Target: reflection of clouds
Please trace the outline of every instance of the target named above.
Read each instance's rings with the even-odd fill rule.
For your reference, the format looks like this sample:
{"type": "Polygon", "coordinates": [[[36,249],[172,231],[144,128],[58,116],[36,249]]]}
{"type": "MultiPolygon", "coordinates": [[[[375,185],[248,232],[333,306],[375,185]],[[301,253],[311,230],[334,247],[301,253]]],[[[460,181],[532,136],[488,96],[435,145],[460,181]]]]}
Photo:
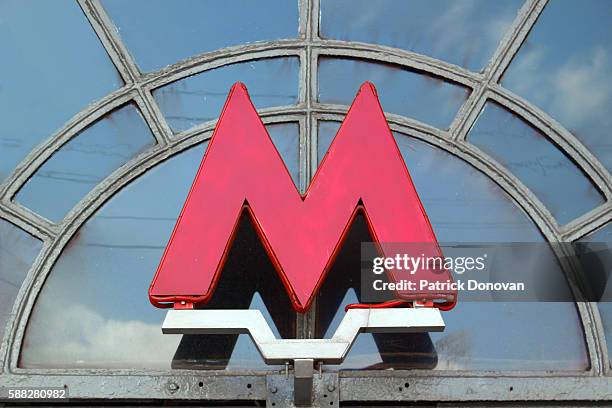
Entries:
{"type": "Polygon", "coordinates": [[[462,328],[453,332],[453,331],[442,336],[435,342],[435,348],[438,360],[437,361],[436,369],[441,370],[463,370],[471,366],[463,363],[468,362],[480,361],[481,357],[474,357],[472,352],[473,342],[473,331],[462,328]]]}
{"type": "Polygon", "coordinates": [[[25,277],[41,247],[41,242],[17,227],[7,221],[0,219],[0,341],[4,333],[6,324],[11,316],[14,301],[25,277]]]}
{"type": "MultiPolygon", "coordinates": [[[[435,32],[442,30],[449,30],[467,21],[468,16],[472,13],[475,3],[473,0],[468,0],[460,2],[453,2],[447,7],[443,11],[432,24],[432,31],[435,32]]],[[[443,38],[448,36],[440,36],[439,43],[443,38]]],[[[449,37],[447,41],[456,41],[450,38],[449,37]]]]}
{"type": "Polygon", "coordinates": [[[8,290],[18,290],[34,259],[40,250],[41,246],[41,242],[22,230],[7,221],[0,219],[0,289],[5,288],[8,290]]]}
{"type": "MultiPolygon", "coordinates": [[[[531,92],[532,96],[534,93],[542,93],[546,90],[544,86],[535,87],[543,78],[537,78],[537,71],[544,57],[542,48],[536,47],[532,47],[530,49],[528,43],[522,46],[526,47],[524,53],[520,58],[516,58],[512,63],[512,77],[521,79],[512,81],[511,89],[520,94],[531,92]]],[[[536,99],[541,99],[541,96],[538,98],[536,94],[536,99]]]]}
{"type": "Polygon", "coordinates": [[[465,62],[478,47],[478,41],[466,42],[466,37],[470,37],[470,20],[473,16],[475,4],[473,0],[457,2],[453,2],[436,18],[431,26],[431,33],[448,32],[459,33],[459,35],[434,35],[433,40],[433,48],[440,54],[445,54],[446,52],[456,50],[456,47],[464,48],[464,54],[463,58],[465,62]]]}
{"type": "Polygon", "coordinates": [[[511,7],[507,7],[507,10],[503,13],[498,14],[493,16],[490,20],[483,22],[485,35],[482,37],[489,43],[488,46],[495,50],[510,27],[516,16],[511,7]]]}
{"type": "Polygon", "coordinates": [[[515,62],[512,68],[512,79],[509,87],[519,94],[526,95],[538,105],[549,111],[559,119],[573,127],[579,126],[588,120],[594,119],[608,103],[612,102],[612,83],[609,79],[609,74],[612,70],[608,53],[604,48],[597,46],[589,49],[587,58],[571,58],[561,65],[548,68],[548,57],[542,48],[538,47],[531,48],[515,62]]]}
{"type": "Polygon", "coordinates": [[[26,366],[53,367],[58,366],[67,367],[158,368],[170,368],[170,363],[180,340],[180,336],[166,336],[162,334],[160,323],[149,324],[136,320],[123,321],[105,318],[95,311],[80,305],[70,305],[60,309],[56,308],[46,308],[33,316],[22,356],[22,363],[26,366]],[[47,315],[61,313],[61,318],[47,315]]]}
{"type": "Polygon", "coordinates": [[[453,63],[478,72],[491,56],[515,17],[521,1],[494,2],[479,0],[450,1],[444,0],[411,1],[351,0],[334,2],[328,1],[321,3],[321,17],[322,33],[324,37],[381,44],[411,50],[453,63]]]}
{"type": "Polygon", "coordinates": [[[588,120],[594,119],[608,103],[612,102],[612,83],[609,79],[609,74],[612,70],[608,53],[604,48],[597,46],[589,49],[587,58],[571,58],[561,65],[553,67],[547,67],[547,56],[543,49],[539,47],[531,48],[514,63],[512,76],[521,80],[511,80],[510,88],[519,94],[525,94],[537,104],[544,108],[561,120],[573,127],[579,126],[588,120]]]}
{"type": "Polygon", "coordinates": [[[471,67],[470,60],[491,57],[499,42],[510,26],[516,15],[516,5],[508,4],[494,11],[482,12],[483,4],[473,0],[467,0],[459,2],[452,2],[436,17],[434,22],[431,26],[430,33],[434,39],[433,46],[437,56],[462,52],[462,66],[471,67]],[[444,33],[444,35],[436,35],[436,33],[444,33]]]}
{"type": "Polygon", "coordinates": [[[590,50],[588,58],[579,60],[575,58],[571,59],[555,71],[550,78],[552,92],[553,110],[574,126],[578,126],[586,120],[591,119],[593,114],[598,112],[604,104],[610,102],[612,95],[612,83],[609,78],[609,74],[612,70],[609,60],[608,52],[601,47],[597,46],[590,50]]]}
{"type": "Polygon", "coordinates": [[[591,147],[592,151],[604,156],[608,150],[607,133],[601,133],[612,124],[609,112],[612,101],[612,83],[609,76],[612,69],[609,51],[600,46],[594,46],[585,50],[583,54],[573,56],[557,66],[551,63],[551,50],[547,50],[543,47],[526,44],[522,54],[516,58],[504,80],[503,85],[532,102],[566,126],[591,147]]]}
{"type": "Polygon", "coordinates": [[[502,85],[537,106],[572,132],[608,169],[612,169],[612,145],[608,132],[612,124],[612,83],[609,76],[612,71],[610,39],[611,31],[609,22],[612,15],[612,1],[590,1],[587,7],[577,7],[572,0],[559,0],[548,3],[503,77],[502,85]]]}

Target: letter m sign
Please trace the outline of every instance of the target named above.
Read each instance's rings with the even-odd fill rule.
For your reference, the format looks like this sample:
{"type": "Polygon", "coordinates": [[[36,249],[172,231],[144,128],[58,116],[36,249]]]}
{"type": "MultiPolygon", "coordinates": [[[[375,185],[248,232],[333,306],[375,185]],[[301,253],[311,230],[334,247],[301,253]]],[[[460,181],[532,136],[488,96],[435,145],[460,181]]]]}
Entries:
{"type": "MultiPolygon", "coordinates": [[[[362,86],[336,136],[305,194],[300,194],[255,109],[243,84],[237,83],[232,88],[149,291],[150,301],[158,307],[170,307],[178,302],[205,303],[211,298],[236,232],[238,220],[244,210],[248,213],[265,248],[284,285],[296,311],[306,312],[333,262],[356,215],[362,211],[374,241],[378,243],[382,256],[396,256],[383,243],[423,243],[427,249],[425,256],[442,256],[434,233],[380,106],[374,86],[368,82],[362,86]]],[[[455,303],[454,292],[398,292],[397,297],[406,300],[431,300],[447,305],[455,303]]],[[[438,272],[419,270],[415,275],[400,276],[417,282],[421,279],[444,282],[450,278],[448,271],[438,272]]],[[[397,271],[387,271],[391,281],[401,279],[397,271]]]]}

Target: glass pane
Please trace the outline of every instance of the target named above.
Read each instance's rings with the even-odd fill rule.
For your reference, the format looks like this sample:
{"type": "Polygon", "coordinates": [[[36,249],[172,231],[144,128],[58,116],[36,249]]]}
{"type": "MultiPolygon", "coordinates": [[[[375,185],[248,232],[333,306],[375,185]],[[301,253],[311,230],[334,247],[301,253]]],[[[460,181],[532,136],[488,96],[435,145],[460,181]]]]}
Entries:
{"type": "Polygon", "coordinates": [[[87,193],[111,173],[136,155],[155,143],[152,135],[135,105],[129,104],[99,120],[67,143],[40,167],[16,195],[16,200],[20,203],[52,221],[59,221],[87,193]]]}
{"type": "Polygon", "coordinates": [[[170,2],[163,0],[104,0],[103,5],[116,25],[123,39],[142,70],[151,71],[176,62],[190,56],[225,47],[260,41],[293,38],[297,36],[299,23],[298,1],[274,0],[257,1],[243,0],[234,0],[230,2],[217,2],[193,0],[182,0],[170,2]]]}
{"type": "Polygon", "coordinates": [[[44,139],[87,105],[123,85],[115,69],[77,3],[66,1],[56,2],[25,0],[0,1],[0,54],[2,58],[0,65],[0,110],[3,114],[0,123],[0,183],[4,180],[30,151],[44,139]]]}
{"type": "Polygon", "coordinates": [[[533,192],[535,193],[560,224],[564,224],[596,207],[604,202],[603,197],[581,170],[550,141],[536,129],[498,104],[488,102],[468,136],[468,141],[475,145],[494,158],[507,168],[533,192]]]}
{"type": "MultiPolygon", "coordinates": [[[[580,318],[573,303],[460,302],[456,308],[442,314],[447,327],[443,333],[416,334],[361,334],[341,369],[401,369],[416,368],[472,370],[524,370],[547,369],[582,370],[589,367],[580,318]]],[[[439,149],[397,133],[396,140],[439,242],[544,242],[543,236],[522,210],[491,180],[465,162],[439,149]]],[[[359,217],[353,225],[343,247],[322,287],[318,300],[317,335],[328,337],[335,331],[347,304],[359,302],[360,272],[360,242],[371,240],[365,221],[359,217]]],[[[517,260],[516,268],[529,267],[529,260],[517,260]]],[[[559,280],[565,279],[559,270],[559,280]]]]}
{"type": "Polygon", "coordinates": [[[581,239],[577,243],[578,253],[583,255],[581,259],[584,273],[588,275],[592,284],[592,289],[597,290],[595,294],[601,297],[599,304],[599,309],[601,318],[604,328],[608,351],[608,355],[612,360],[612,223],[608,223],[607,225],[581,239]],[[585,253],[590,256],[584,257],[585,253]]]}
{"type": "Polygon", "coordinates": [[[586,299],[590,301],[599,301],[603,303],[612,302],[612,223],[607,225],[579,240],[575,244],[575,249],[580,261],[582,267],[583,289],[586,293],[586,299]]]}
{"type": "Polygon", "coordinates": [[[405,49],[444,60],[474,71],[480,71],[492,56],[499,42],[516,16],[523,0],[514,0],[501,2],[484,0],[468,1],[434,0],[323,0],[321,4],[321,36],[325,38],[381,44],[405,49]]]}
{"type": "Polygon", "coordinates": [[[322,161],[330,146],[332,141],[336,134],[340,126],[340,122],[330,121],[318,121],[317,145],[317,149],[318,165],[322,161]]]}
{"type": "Polygon", "coordinates": [[[605,0],[593,0],[578,8],[573,0],[555,0],[548,3],[503,78],[503,85],[537,105],[571,131],[608,169],[612,172],[612,142],[610,136],[612,125],[612,43],[612,2],[605,0]]]}
{"type": "MultiPolygon", "coordinates": [[[[202,158],[204,146],[199,145],[171,158],[127,186],[95,213],[81,228],[66,247],[51,271],[35,305],[25,336],[20,362],[22,367],[45,367],[82,368],[93,367],[165,369],[171,368],[265,368],[264,363],[247,335],[233,336],[189,336],[161,335],[161,325],[166,312],[150,305],[147,291],[202,158]]],[[[260,308],[278,336],[295,337],[295,316],[288,297],[279,278],[269,276],[276,273],[250,222],[243,219],[213,299],[207,306],[213,308],[260,308]]]]}
{"type": "MultiPolygon", "coordinates": [[[[434,227],[438,242],[542,242],[543,238],[526,214],[504,193],[485,176],[481,172],[446,152],[400,133],[393,133],[428,216],[434,227]]],[[[322,159],[341,123],[332,121],[320,121],[318,129],[318,157],[322,159]]]]}
{"type": "Polygon", "coordinates": [[[421,74],[391,64],[369,62],[348,58],[330,58],[322,57],[319,61],[319,83],[318,100],[323,103],[350,105],[363,82],[368,81],[373,82],[377,89],[379,98],[384,111],[406,116],[443,129],[448,128],[462,104],[469,94],[467,88],[459,86],[435,77],[421,74]]]}
{"type": "Polygon", "coordinates": [[[188,129],[198,124],[217,118],[221,112],[231,86],[238,81],[245,83],[248,88],[250,96],[254,104],[258,109],[276,106],[292,105],[298,102],[299,59],[295,57],[265,59],[233,64],[212,70],[169,84],[154,91],[154,96],[173,131],[178,132],[188,129]]]}
{"type": "Polygon", "coordinates": [[[296,186],[299,186],[299,123],[280,123],[278,124],[273,124],[266,127],[271,138],[275,146],[279,152],[289,171],[296,186]]]}
{"type": "Polygon", "coordinates": [[[605,302],[603,303],[599,303],[599,309],[601,318],[605,333],[606,343],[607,343],[608,357],[612,363],[612,302],[605,302]]]}
{"type": "Polygon", "coordinates": [[[10,317],[14,302],[28,271],[41,248],[42,242],[7,221],[0,219],[0,341],[4,335],[7,322],[10,317]]]}

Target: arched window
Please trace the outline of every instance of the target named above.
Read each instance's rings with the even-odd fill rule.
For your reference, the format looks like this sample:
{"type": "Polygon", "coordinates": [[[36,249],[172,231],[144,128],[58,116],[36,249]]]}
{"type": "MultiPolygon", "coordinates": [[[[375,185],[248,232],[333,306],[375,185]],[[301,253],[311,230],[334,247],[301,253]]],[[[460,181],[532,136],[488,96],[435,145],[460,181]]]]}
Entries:
{"type": "MultiPolygon", "coordinates": [[[[71,398],[158,398],[266,400],[266,375],[284,369],[265,365],[247,335],[171,336],[160,334],[164,312],[149,305],[147,290],[232,83],[244,82],[299,191],[305,191],[362,81],[376,84],[381,103],[439,241],[569,243],[574,245],[551,245],[546,257],[557,266],[559,282],[582,273],[574,249],[596,246],[597,262],[583,264],[610,273],[612,237],[612,143],[609,138],[612,104],[610,3],[600,0],[581,7],[565,0],[487,1],[302,0],[236,1],[232,2],[83,0],[72,2],[7,1],[0,4],[0,107],[3,112],[0,128],[0,381],[11,386],[69,386],[71,398]],[[179,385],[179,390],[168,390],[169,380],[179,385]]],[[[444,315],[447,327],[444,333],[360,336],[343,365],[325,369],[339,372],[342,400],[575,400],[610,399],[612,308],[609,303],[465,303],[444,315]]],[[[335,330],[347,304],[358,301],[358,262],[345,254],[369,236],[362,220],[356,219],[344,248],[309,313],[295,314],[248,219],[243,219],[211,308],[259,308],[279,338],[328,337],[335,330]]],[[[603,279],[601,291],[612,292],[612,284],[603,279]]]]}

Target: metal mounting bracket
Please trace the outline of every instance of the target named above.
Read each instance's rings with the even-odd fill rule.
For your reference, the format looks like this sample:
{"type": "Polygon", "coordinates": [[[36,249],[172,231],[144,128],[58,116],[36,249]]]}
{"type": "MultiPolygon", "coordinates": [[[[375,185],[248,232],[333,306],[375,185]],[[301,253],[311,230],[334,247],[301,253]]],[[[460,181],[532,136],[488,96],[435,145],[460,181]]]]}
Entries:
{"type": "Polygon", "coordinates": [[[282,374],[270,374],[266,376],[267,393],[266,406],[272,408],[290,408],[304,406],[333,408],[339,406],[339,384],[338,373],[334,372],[324,372],[320,373],[316,372],[312,377],[311,389],[305,389],[306,398],[300,400],[300,390],[295,391],[295,376],[282,374]]]}
{"type": "Polygon", "coordinates": [[[292,364],[294,368],[293,390],[295,406],[311,406],[313,399],[313,377],[315,364],[340,364],[344,360],[359,332],[376,333],[406,333],[443,331],[445,327],[441,314],[438,309],[427,307],[418,308],[372,309],[349,309],[331,339],[277,339],[263,316],[259,310],[193,310],[185,309],[168,311],[162,327],[163,334],[249,334],[265,362],[272,365],[285,364],[292,364]]]}

